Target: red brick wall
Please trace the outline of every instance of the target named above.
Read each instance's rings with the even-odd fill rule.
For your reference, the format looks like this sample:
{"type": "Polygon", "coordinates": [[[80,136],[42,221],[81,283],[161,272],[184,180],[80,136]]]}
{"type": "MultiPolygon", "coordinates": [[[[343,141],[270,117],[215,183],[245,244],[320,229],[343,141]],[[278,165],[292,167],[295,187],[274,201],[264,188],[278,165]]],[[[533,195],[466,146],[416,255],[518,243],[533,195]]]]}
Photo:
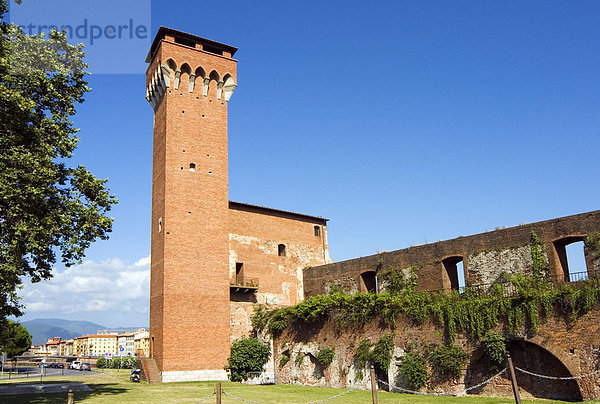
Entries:
{"type": "MultiPolygon", "coordinates": [[[[336,282],[350,289],[360,287],[360,274],[367,271],[378,271],[392,266],[400,270],[414,265],[418,274],[418,287],[423,290],[437,290],[450,288],[450,281],[442,262],[446,257],[459,256],[464,257],[465,280],[474,284],[485,283],[479,280],[493,278],[488,272],[513,269],[508,264],[505,269],[494,265],[483,265],[477,268],[469,262],[469,258],[487,252],[515,251],[519,248],[530,245],[532,230],[541,238],[545,246],[551,275],[560,276],[563,272],[554,242],[561,239],[583,239],[586,235],[600,231],[600,210],[586,213],[539,222],[443,241],[408,248],[315,267],[305,272],[305,295],[310,296],[326,293],[328,285],[336,282]]],[[[592,261],[590,252],[586,250],[587,266],[588,271],[600,270],[600,264],[592,261]]],[[[524,272],[532,268],[527,268],[528,262],[523,262],[521,266],[524,272]]],[[[523,257],[530,259],[530,252],[523,257]]]]}
{"type": "MultiPolygon", "coordinates": [[[[182,74],[179,89],[175,90],[173,74],[166,93],[155,114],[154,139],[152,236],[151,294],[150,323],[153,354],[161,371],[182,370],[223,369],[229,354],[229,319],[228,220],[227,104],[224,99],[218,100],[216,96],[217,82],[211,81],[207,98],[202,95],[203,79],[197,78],[193,94],[188,91],[189,76],[182,74]],[[158,232],[158,218],[162,218],[162,232],[158,232]],[[189,170],[190,162],[196,165],[194,173],[189,170]]],[[[148,70],[150,80],[158,64],[165,64],[171,57],[180,69],[185,62],[189,64],[193,73],[199,65],[208,74],[214,70],[223,78],[227,72],[236,78],[236,60],[220,56],[171,42],[162,40],[148,70]]]]}

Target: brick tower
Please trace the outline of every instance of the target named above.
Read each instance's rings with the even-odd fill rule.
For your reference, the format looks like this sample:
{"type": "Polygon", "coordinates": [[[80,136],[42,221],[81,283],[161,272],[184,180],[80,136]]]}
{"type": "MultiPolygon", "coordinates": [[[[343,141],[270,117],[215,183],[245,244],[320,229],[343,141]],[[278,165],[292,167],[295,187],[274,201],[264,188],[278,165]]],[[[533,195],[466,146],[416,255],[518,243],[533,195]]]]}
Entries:
{"type": "Polygon", "coordinates": [[[231,59],[237,48],[161,26],[154,40],[147,58],[147,99],[154,110],[152,202],[150,322],[151,354],[161,372],[163,381],[204,380],[226,380],[225,365],[230,352],[230,325],[228,247],[228,155],[227,103],[236,85],[236,60],[231,59]]]}

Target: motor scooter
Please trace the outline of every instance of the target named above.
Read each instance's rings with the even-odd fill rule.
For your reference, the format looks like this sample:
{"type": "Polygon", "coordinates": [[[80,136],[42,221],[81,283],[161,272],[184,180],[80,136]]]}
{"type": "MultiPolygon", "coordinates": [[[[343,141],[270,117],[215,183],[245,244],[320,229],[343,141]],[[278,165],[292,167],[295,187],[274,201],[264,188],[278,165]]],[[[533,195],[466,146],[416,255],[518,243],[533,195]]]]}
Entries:
{"type": "Polygon", "coordinates": [[[141,369],[132,369],[130,377],[130,381],[133,382],[140,382],[140,377],[141,369]]]}

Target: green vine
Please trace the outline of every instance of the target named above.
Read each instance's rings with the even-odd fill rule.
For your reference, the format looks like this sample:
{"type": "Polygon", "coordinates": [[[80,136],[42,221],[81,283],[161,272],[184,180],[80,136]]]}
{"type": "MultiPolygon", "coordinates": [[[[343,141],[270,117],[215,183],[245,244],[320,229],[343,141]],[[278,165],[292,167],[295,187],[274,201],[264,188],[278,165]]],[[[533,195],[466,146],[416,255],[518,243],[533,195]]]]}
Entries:
{"type": "Polygon", "coordinates": [[[489,329],[486,333],[483,339],[483,346],[485,351],[489,358],[491,363],[494,370],[499,370],[505,359],[507,354],[506,342],[504,337],[499,333],[489,329]]]}
{"type": "Polygon", "coordinates": [[[504,319],[512,331],[525,328],[536,334],[541,317],[566,314],[574,321],[600,301],[600,278],[596,277],[579,283],[576,288],[566,283],[556,287],[548,278],[528,277],[519,274],[509,277],[507,281],[495,284],[485,292],[473,289],[468,289],[460,295],[457,290],[450,293],[437,293],[421,292],[408,288],[395,293],[367,294],[342,294],[320,295],[309,298],[296,305],[274,310],[255,309],[260,317],[260,321],[253,319],[253,324],[260,324],[271,333],[277,333],[292,325],[300,326],[328,318],[341,330],[356,331],[375,318],[379,317],[385,325],[393,329],[396,327],[396,319],[401,315],[405,315],[416,324],[420,324],[429,319],[436,322],[445,329],[446,343],[452,344],[457,332],[462,331],[474,341],[480,340],[487,331],[494,328],[504,319]]]}
{"type": "Polygon", "coordinates": [[[536,233],[532,230],[530,246],[531,250],[531,255],[533,264],[532,271],[534,276],[539,277],[544,277],[548,275],[549,271],[548,263],[547,259],[546,252],[543,242],[536,233]]]}
{"type": "Polygon", "coordinates": [[[585,239],[585,248],[589,250],[591,254],[593,260],[600,260],[600,232],[595,232],[588,235],[585,239]]]}

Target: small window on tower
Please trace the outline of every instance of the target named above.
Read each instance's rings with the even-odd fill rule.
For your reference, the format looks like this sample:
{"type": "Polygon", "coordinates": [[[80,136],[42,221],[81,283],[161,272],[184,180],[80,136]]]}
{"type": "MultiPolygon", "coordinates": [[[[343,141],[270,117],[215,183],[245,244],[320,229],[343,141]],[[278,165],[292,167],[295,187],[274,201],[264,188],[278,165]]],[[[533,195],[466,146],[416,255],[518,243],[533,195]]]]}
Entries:
{"type": "Polygon", "coordinates": [[[189,167],[189,171],[192,172],[194,172],[196,168],[196,167],[195,163],[190,163],[189,167]]]}
{"type": "Polygon", "coordinates": [[[159,233],[162,232],[162,218],[159,218],[158,221],[158,231],[159,233]]]}
{"type": "Polygon", "coordinates": [[[320,237],[320,226],[314,226],[314,235],[318,237],[320,237]]]}
{"type": "Polygon", "coordinates": [[[286,256],[286,246],[283,244],[279,244],[278,247],[278,255],[281,256],[286,256]]]}

